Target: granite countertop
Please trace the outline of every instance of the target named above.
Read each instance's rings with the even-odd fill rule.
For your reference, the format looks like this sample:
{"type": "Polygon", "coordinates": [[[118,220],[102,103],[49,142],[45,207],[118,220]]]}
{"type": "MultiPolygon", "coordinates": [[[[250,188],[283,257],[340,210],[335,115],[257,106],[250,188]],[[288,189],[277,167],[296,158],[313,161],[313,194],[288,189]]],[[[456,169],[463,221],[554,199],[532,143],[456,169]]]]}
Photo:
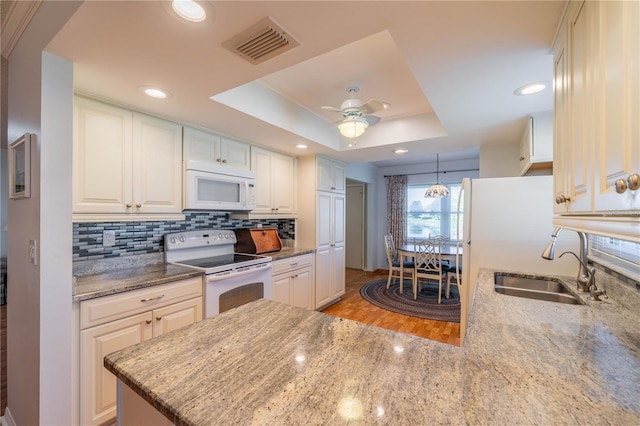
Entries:
{"type": "Polygon", "coordinates": [[[291,257],[313,253],[316,251],[313,249],[293,247],[283,247],[280,251],[276,252],[269,253],[265,253],[266,256],[270,256],[274,262],[275,261],[291,257]]]}
{"type": "Polygon", "coordinates": [[[640,424],[640,340],[637,313],[627,309],[637,302],[609,300],[581,305],[568,305],[502,295],[493,291],[493,271],[481,269],[465,345],[460,348],[262,299],[105,357],[106,367],[176,424],[375,424],[560,424],[640,424]]]}
{"type": "Polygon", "coordinates": [[[202,276],[202,272],[190,268],[164,263],[155,263],[124,267],[105,271],[74,276],[73,301],[81,301],[114,294],[167,283],[198,276],[202,276]]]}

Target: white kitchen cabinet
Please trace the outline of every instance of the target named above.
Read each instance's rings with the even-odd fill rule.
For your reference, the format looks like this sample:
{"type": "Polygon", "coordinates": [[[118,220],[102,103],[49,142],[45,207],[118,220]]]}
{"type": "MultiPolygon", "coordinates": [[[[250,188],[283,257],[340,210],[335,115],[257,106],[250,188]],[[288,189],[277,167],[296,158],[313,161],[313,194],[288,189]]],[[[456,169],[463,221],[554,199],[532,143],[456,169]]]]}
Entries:
{"type": "Polygon", "coordinates": [[[520,174],[525,175],[529,170],[536,169],[551,169],[551,163],[553,159],[553,111],[537,114],[534,116],[529,116],[522,136],[520,142],[520,174]]]}
{"type": "Polygon", "coordinates": [[[346,189],[345,169],[343,164],[324,157],[317,157],[317,185],[316,189],[320,190],[345,193],[346,189]]]}
{"type": "Polygon", "coordinates": [[[273,272],[274,300],[291,305],[313,310],[315,308],[314,301],[314,272],[313,268],[314,262],[312,254],[301,255],[274,261],[272,266],[273,272]]]}
{"type": "Polygon", "coordinates": [[[295,205],[295,161],[293,157],[256,147],[251,147],[251,168],[256,174],[256,179],[254,190],[256,208],[251,213],[252,215],[259,214],[271,217],[292,216],[296,214],[295,205]]]}
{"type": "Polygon", "coordinates": [[[181,125],[76,95],[74,103],[73,169],[73,205],[74,221],[91,221],[181,219],[182,180],[181,162],[182,152],[182,129],[181,125]]]}
{"type": "Polygon", "coordinates": [[[192,160],[219,164],[246,170],[250,170],[250,145],[242,142],[237,141],[209,132],[189,127],[184,127],[183,134],[183,160],[187,161],[192,160]]]}
{"type": "Polygon", "coordinates": [[[125,348],[140,342],[201,320],[203,315],[202,298],[202,277],[197,277],[180,281],[80,302],[80,422],[84,425],[96,425],[115,420],[117,407],[116,398],[116,378],[103,367],[103,359],[105,355],[125,348]]]}
{"type": "Polygon", "coordinates": [[[633,174],[640,174],[639,120],[640,112],[639,34],[640,14],[638,2],[607,1],[591,2],[574,1],[570,2],[554,44],[555,66],[554,169],[555,213],[562,215],[554,218],[554,224],[587,232],[602,233],[620,238],[638,239],[640,202],[640,189],[628,189],[620,194],[616,192],[616,181],[621,187],[633,180],[633,174]],[[632,220],[620,220],[620,216],[629,216],[632,220]]]}

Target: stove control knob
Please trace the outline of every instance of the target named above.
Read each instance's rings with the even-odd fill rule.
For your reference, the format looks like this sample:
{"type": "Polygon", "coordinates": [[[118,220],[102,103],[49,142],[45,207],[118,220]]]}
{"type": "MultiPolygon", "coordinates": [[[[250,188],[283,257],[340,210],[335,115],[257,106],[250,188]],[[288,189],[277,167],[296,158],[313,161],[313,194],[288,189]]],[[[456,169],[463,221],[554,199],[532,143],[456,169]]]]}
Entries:
{"type": "Polygon", "coordinates": [[[180,242],[184,242],[185,240],[183,236],[181,236],[179,237],[180,241],[180,242]]]}
{"type": "Polygon", "coordinates": [[[226,233],[225,235],[225,239],[229,239],[230,237],[229,233],[226,233]]]}
{"type": "Polygon", "coordinates": [[[174,237],[171,238],[171,243],[175,244],[176,242],[176,238],[174,237]]]}
{"type": "Polygon", "coordinates": [[[224,234],[220,233],[219,232],[218,237],[221,241],[223,239],[223,235],[224,234]]]}

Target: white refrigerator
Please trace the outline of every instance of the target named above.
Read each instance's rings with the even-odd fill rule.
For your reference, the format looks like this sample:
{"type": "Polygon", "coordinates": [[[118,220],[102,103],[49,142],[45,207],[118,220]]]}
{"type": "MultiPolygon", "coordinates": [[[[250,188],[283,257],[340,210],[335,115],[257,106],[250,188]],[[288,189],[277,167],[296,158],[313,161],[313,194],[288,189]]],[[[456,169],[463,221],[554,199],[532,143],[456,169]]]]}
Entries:
{"type": "MultiPolygon", "coordinates": [[[[551,241],[553,210],[553,176],[531,176],[525,177],[463,179],[458,209],[458,222],[462,229],[458,228],[458,238],[461,242],[462,252],[461,261],[462,273],[460,290],[461,302],[461,342],[464,342],[466,328],[473,302],[479,268],[489,268],[504,271],[566,276],[577,275],[579,268],[578,261],[572,256],[564,256],[561,260],[558,256],[552,261],[542,259],[541,255],[547,244],[551,241]]],[[[569,250],[577,252],[579,248],[579,240],[576,233],[567,231],[559,234],[556,246],[556,254],[569,250]]]]}

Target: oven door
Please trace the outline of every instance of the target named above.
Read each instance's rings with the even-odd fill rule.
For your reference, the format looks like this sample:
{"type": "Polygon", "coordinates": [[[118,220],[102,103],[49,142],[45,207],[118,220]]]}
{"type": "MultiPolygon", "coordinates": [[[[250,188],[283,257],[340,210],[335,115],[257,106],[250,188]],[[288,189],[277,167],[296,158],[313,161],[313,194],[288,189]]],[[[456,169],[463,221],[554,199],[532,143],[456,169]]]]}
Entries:
{"type": "Polygon", "coordinates": [[[273,299],[272,280],[272,268],[271,263],[263,263],[265,264],[254,265],[249,269],[232,273],[227,275],[215,275],[213,274],[205,276],[205,317],[208,318],[215,316],[222,312],[226,311],[261,298],[273,299]]]}

